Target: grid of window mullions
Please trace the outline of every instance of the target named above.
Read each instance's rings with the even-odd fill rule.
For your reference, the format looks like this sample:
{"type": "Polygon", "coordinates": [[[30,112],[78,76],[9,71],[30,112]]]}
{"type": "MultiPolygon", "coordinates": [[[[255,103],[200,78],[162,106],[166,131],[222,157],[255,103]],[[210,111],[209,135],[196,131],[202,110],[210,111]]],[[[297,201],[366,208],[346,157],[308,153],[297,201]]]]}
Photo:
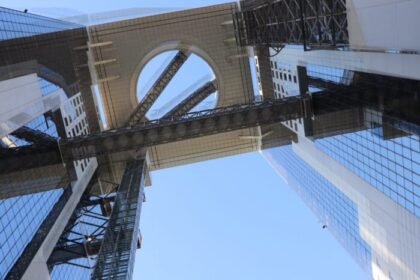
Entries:
{"type": "Polygon", "coordinates": [[[34,20],[42,22],[45,24],[49,23],[50,25],[41,25],[46,27],[54,25],[61,29],[72,26],[74,27],[79,26],[80,28],[80,25],[73,23],[68,22],[57,19],[46,17],[39,15],[28,13],[24,13],[20,11],[15,10],[6,8],[4,7],[0,7],[0,12],[2,15],[2,19],[11,21],[11,22],[19,24],[30,24],[35,21],[34,20]]]}
{"type": "Polygon", "coordinates": [[[340,162],[344,163],[359,176],[373,185],[389,197],[414,214],[420,216],[420,205],[416,202],[420,200],[420,172],[420,156],[418,147],[413,146],[417,141],[414,136],[399,137],[401,139],[379,141],[379,137],[372,134],[368,131],[352,133],[333,137],[333,139],[327,138],[316,142],[324,151],[340,162]],[[408,138],[409,148],[398,141],[407,141],[408,138]],[[406,150],[400,154],[398,150],[406,150]],[[397,151],[395,147],[399,147],[397,151]]]}
{"type": "Polygon", "coordinates": [[[53,191],[23,196],[0,200],[0,269],[0,279],[2,279],[20,255],[26,245],[31,239],[42,222],[44,217],[48,214],[54,204],[48,202],[53,202],[57,200],[63,190],[55,190],[53,191]]]}
{"type": "Polygon", "coordinates": [[[358,224],[358,215],[356,205],[324,178],[313,170],[307,164],[291,151],[290,147],[283,147],[271,150],[273,154],[279,153],[281,160],[281,164],[287,171],[291,180],[297,183],[291,185],[296,187],[296,190],[305,202],[316,214],[321,219],[328,219],[328,228],[333,234],[344,248],[346,248],[364,269],[370,270],[370,247],[361,239],[358,224]],[[300,175],[305,173],[305,177],[300,175]]]}
{"type": "Polygon", "coordinates": [[[30,36],[43,33],[48,33],[66,29],[69,29],[81,27],[82,26],[72,23],[66,22],[59,20],[22,12],[0,7],[0,40],[3,40],[16,38],[30,36]]]}
{"type": "MultiPolygon", "coordinates": [[[[325,152],[349,168],[359,176],[399,204],[414,214],[420,217],[420,140],[415,136],[401,136],[393,139],[383,140],[379,138],[383,135],[376,135],[375,130],[379,130],[383,128],[381,126],[372,129],[368,128],[364,131],[350,134],[337,136],[316,141],[316,143],[325,152]]],[[[348,84],[351,80],[351,76],[345,77],[343,69],[318,65],[307,65],[307,69],[308,75],[339,83],[348,84]]],[[[375,112],[364,112],[379,119],[382,118],[380,114],[375,112]]]]}

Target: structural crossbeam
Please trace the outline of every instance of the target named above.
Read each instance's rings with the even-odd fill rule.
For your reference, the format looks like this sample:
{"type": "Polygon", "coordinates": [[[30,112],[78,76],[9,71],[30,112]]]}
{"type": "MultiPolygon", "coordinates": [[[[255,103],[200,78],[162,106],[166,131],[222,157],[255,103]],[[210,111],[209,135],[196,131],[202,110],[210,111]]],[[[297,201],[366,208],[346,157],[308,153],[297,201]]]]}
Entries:
{"type": "Polygon", "coordinates": [[[260,125],[295,119],[309,113],[310,109],[310,98],[290,97],[283,100],[272,100],[251,104],[238,105],[227,107],[190,113],[181,116],[158,120],[134,126],[121,128],[68,139],[63,139],[59,142],[62,157],[66,160],[75,160],[110,153],[124,151],[198,137],[226,132],[239,129],[254,127],[260,125]]]}
{"type": "Polygon", "coordinates": [[[72,260],[80,258],[88,258],[86,257],[97,255],[102,244],[102,240],[97,240],[91,242],[83,243],[79,243],[70,245],[54,250],[50,257],[49,256],[48,262],[50,266],[71,261],[72,260]]]}
{"type": "Polygon", "coordinates": [[[178,116],[183,115],[187,113],[202,101],[217,90],[216,80],[213,80],[206,83],[191,94],[163,116],[163,118],[167,118],[171,116],[178,116]]]}
{"type": "Polygon", "coordinates": [[[144,121],[147,112],[152,106],[172,79],[188,58],[188,53],[181,51],[179,51],[164,70],[150,89],[139,103],[132,114],[130,116],[127,122],[127,125],[133,125],[141,121],[144,121]]]}
{"type": "Polygon", "coordinates": [[[55,142],[56,138],[49,135],[40,131],[36,130],[26,126],[23,126],[12,133],[16,138],[22,139],[28,142],[39,144],[46,143],[55,142]]]}
{"type": "Polygon", "coordinates": [[[60,152],[57,144],[53,142],[53,143],[42,145],[35,144],[26,146],[16,147],[4,149],[0,149],[0,174],[8,174],[11,172],[26,170],[43,166],[54,165],[62,162],[60,152]]]}

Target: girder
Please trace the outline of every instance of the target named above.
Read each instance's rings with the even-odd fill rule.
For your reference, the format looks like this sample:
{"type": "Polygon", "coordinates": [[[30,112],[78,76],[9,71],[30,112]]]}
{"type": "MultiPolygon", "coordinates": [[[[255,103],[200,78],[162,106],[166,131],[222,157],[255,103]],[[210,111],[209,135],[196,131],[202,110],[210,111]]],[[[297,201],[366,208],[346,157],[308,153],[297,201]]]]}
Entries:
{"type": "Polygon", "coordinates": [[[390,81],[390,87],[387,81],[392,78],[377,75],[372,77],[363,73],[355,72],[351,85],[336,83],[311,76],[307,77],[308,86],[315,86],[321,89],[321,93],[286,98],[281,100],[268,100],[258,103],[238,105],[190,113],[179,116],[174,116],[135,125],[67,139],[60,139],[59,145],[55,144],[7,149],[0,150],[1,159],[0,164],[3,170],[24,169],[33,166],[47,165],[61,162],[81,159],[111,153],[134,150],[146,147],[241,129],[290,120],[306,116],[317,116],[347,110],[349,113],[352,109],[363,108],[370,108],[377,111],[381,111],[384,118],[391,119],[397,119],[418,125],[420,122],[418,114],[419,108],[418,98],[419,92],[419,82],[412,80],[390,81]],[[15,160],[19,158],[24,160],[15,160]]]}
{"type": "Polygon", "coordinates": [[[144,97],[139,103],[132,114],[130,116],[127,122],[127,125],[133,125],[141,121],[144,121],[146,114],[172,79],[188,58],[189,54],[183,51],[179,51],[164,70],[153,85],[148,91],[144,97]]]}
{"type": "MultiPolygon", "coordinates": [[[[343,112],[347,110],[360,108],[360,114],[374,114],[380,118],[380,125],[384,131],[382,137],[394,137],[407,133],[420,135],[420,116],[418,113],[420,110],[420,81],[359,72],[354,72],[353,79],[349,85],[309,76],[307,79],[309,86],[315,87],[330,95],[330,98],[322,100],[317,98],[313,98],[313,106],[317,108],[317,113],[328,112],[343,112]]],[[[314,94],[314,96],[318,95],[319,93],[314,94]]],[[[355,119],[354,115],[351,119],[355,119]]]]}
{"type": "Polygon", "coordinates": [[[141,207],[143,202],[144,176],[145,166],[145,160],[135,160],[127,163],[122,179],[115,198],[115,202],[97,259],[95,268],[90,279],[131,279],[133,270],[135,254],[138,243],[139,227],[141,207]]]}
{"type": "MultiPolygon", "coordinates": [[[[355,71],[352,83],[348,85],[334,82],[316,77],[308,76],[308,85],[318,88],[325,92],[340,94],[331,94],[331,98],[323,100],[313,105],[318,108],[322,108],[326,111],[339,110],[359,105],[379,111],[383,111],[388,118],[395,118],[402,121],[410,122],[414,124],[420,124],[420,118],[418,113],[420,109],[420,81],[390,77],[381,75],[374,75],[355,71]]],[[[312,100],[316,102],[316,98],[312,100]]]]}
{"type": "Polygon", "coordinates": [[[260,125],[267,124],[299,118],[301,116],[309,113],[310,109],[310,99],[298,97],[290,97],[283,100],[272,100],[251,104],[245,104],[190,113],[180,116],[167,118],[141,124],[134,126],[121,128],[68,139],[63,139],[59,142],[61,154],[64,160],[75,160],[109,153],[125,151],[155,145],[226,132],[239,129],[254,127],[260,125]]]}
{"type": "Polygon", "coordinates": [[[178,116],[183,115],[187,113],[193,108],[206,98],[217,90],[217,87],[216,80],[213,80],[206,83],[191,94],[163,116],[163,118],[167,118],[171,116],[178,116]]]}
{"type": "Polygon", "coordinates": [[[11,133],[17,138],[25,140],[25,141],[39,144],[46,143],[55,142],[56,138],[49,135],[40,131],[36,130],[26,126],[24,126],[11,133]]]}
{"type": "Polygon", "coordinates": [[[238,36],[244,45],[262,45],[274,47],[282,47],[286,44],[297,44],[304,45],[305,49],[320,48],[336,48],[348,45],[346,2],[345,0],[272,0],[271,1],[259,0],[254,1],[245,0],[241,2],[241,14],[236,18],[240,21],[237,25],[238,27],[238,36]]]}
{"type": "Polygon", "coordinates": [[[75,259],[82,258],[86,258],[89,256],[97,255],[99,251],[100,247],[102,243],[102,240],[95,240],[95,241],[83,243],[79,243],[70,245],[54,250],[49,259],[48,262],[50,266],[68,262],[75,259]]]}
{"type": "Polygon", "coordinates": [[[8,174],[12,172],[20,171],[35,168],[42,166],[54,165],[62,162],[60,152],[57,143],[52,143],[41,145],[35,144],[26,146],[16,147],[4,149],[0,149],[0,174],[8,174]]]}

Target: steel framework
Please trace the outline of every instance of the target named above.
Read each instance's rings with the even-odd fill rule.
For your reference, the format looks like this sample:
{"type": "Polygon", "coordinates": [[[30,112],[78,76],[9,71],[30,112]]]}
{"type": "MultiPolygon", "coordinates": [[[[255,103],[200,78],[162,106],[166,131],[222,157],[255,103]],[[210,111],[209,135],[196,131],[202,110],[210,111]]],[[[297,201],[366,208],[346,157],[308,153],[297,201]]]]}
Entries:
{"type": "Polygon", "coordinates": [[[131,150],[144,147],[221,133],[244,128],[254,127],[260,125],[295,119],[307,114],[311,114],[311,103],[309,97],[290,97],[283,100],[267,100],[259,103],[237,105],[190,113],[180,116],[175,116],[165,119],[161,119],[136,125],[68,139],[62,139],[59,143],[61,154],[64,160],[73,160],[96,156],[103,154],[131,150]]]}
{"type": "Polygon", "coordinates": [[[115,199],[115,195],[118,185],[115,183],[108,193],[101,195],[97,195],[91,192],[92,183],[85,192],[69,220],[54,249],[48,260],[48,265],[51,271],[54,266],[64,264],[82,266],[81,264],[77,264],[71,261],[76,259],[83,258],[89,259],[87,269],[92,269],[95,262],[95,257],[98,253],[101,246],[108,223],[109,217],[112,210],[112,206],[115,199]]]}
{"type": "Polygon", "coordinates": [[[312,96],[306,95],[286,98],[281,100],[267,100],[257,103],[237,105],[189,113],[146,122],[135,125],[67,139],[60,140],[58,145],[52,142],[48,145],[24,147],[0,150],[1,157],[0,166],[9,171],[14,167],[22,169],[37,166],[59,163],[63,160],[68,161],[81,159],[116,152],[133,150],[145,147],[241,129],[290,120],[306,116],[315,116],[361,107],[371,108],[377,111],[381,111],[383,116],[391,121],[416,132],[420,121],[418,114],[419,109],[419,81],[393,78],[385,76],[355,72],[351,84],[340,84],[310,76],[302,80],[307,80],[306,90],[303,86],[301,91],[306,92],[308,85],[319,88],[323,91],[312,96]],[[409,126],[403,123],[411,123],[417,126],[409,126]]]}
{"type": "Polygon", "coordinates": [[[39,167],[57,164],[62,162],[58,147],[57,142],[51,142],[48,144],[35,144],[24,146],[10,148],[4,149],[0,149],[0,174],[8,174],[11,172],[26,170],[39,167]]]}
{"type": "Polygon", "coordinates": [[[44,143],[49,143],[57,140],[56,139],[56,138],[49,135],[38,130],[36,130],[26,126],[24,126],[11,133],[16,137],[22,139],[28,142],[41,144],[44,143]]]}
{"type": "Polygon", "coordinates": [[[144,197],[143,197],[145,160],[135,160],[127,163],[122,180],[115,198],[114,205],[97,259],[95,268],[92,275],[91,279],[131,279],[135,256],[135,250],[138,246],[139,224],[141,208],[144,197]]]}
{"type": "Polygon", "coordinates": [[[130,116],[127,122],[127,125],[134,125],[139,122],[145,120],[146,114],[172,79],[188,58],[189,54],[183,51],[179,51],[160,75],[156,81],[137,106],[134,111],[130,116]]]}
{"type": "Polygon", "coordinates": [[[333,49],[348,46],[349,42],[347,27],[346,0],[253,0],[243,0],[241,3],[241,12],[236,16],[237,38],[245,45],[252,45],[267,46],[277,48],[281,48],[287,44],[296,44],[303,45],[305,50],[321,48],[333,49]]]}

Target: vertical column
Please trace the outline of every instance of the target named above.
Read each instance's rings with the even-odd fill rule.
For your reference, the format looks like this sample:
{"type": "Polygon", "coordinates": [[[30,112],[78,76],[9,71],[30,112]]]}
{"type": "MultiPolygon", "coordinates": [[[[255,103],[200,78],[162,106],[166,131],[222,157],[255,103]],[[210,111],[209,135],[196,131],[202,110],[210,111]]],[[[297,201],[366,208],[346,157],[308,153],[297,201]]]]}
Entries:
{"type": "Polygon", "coordinates": [[[97,263],[91,279],[131,279],[139,230],[138,231],[141,208],[143,200],[144,176],[144,172],[145,160],[136,160],[127,163],[122,180],[115,198],[115,203],[109,221],[108,227],[100,250],[97,259],[97,263]]]}

